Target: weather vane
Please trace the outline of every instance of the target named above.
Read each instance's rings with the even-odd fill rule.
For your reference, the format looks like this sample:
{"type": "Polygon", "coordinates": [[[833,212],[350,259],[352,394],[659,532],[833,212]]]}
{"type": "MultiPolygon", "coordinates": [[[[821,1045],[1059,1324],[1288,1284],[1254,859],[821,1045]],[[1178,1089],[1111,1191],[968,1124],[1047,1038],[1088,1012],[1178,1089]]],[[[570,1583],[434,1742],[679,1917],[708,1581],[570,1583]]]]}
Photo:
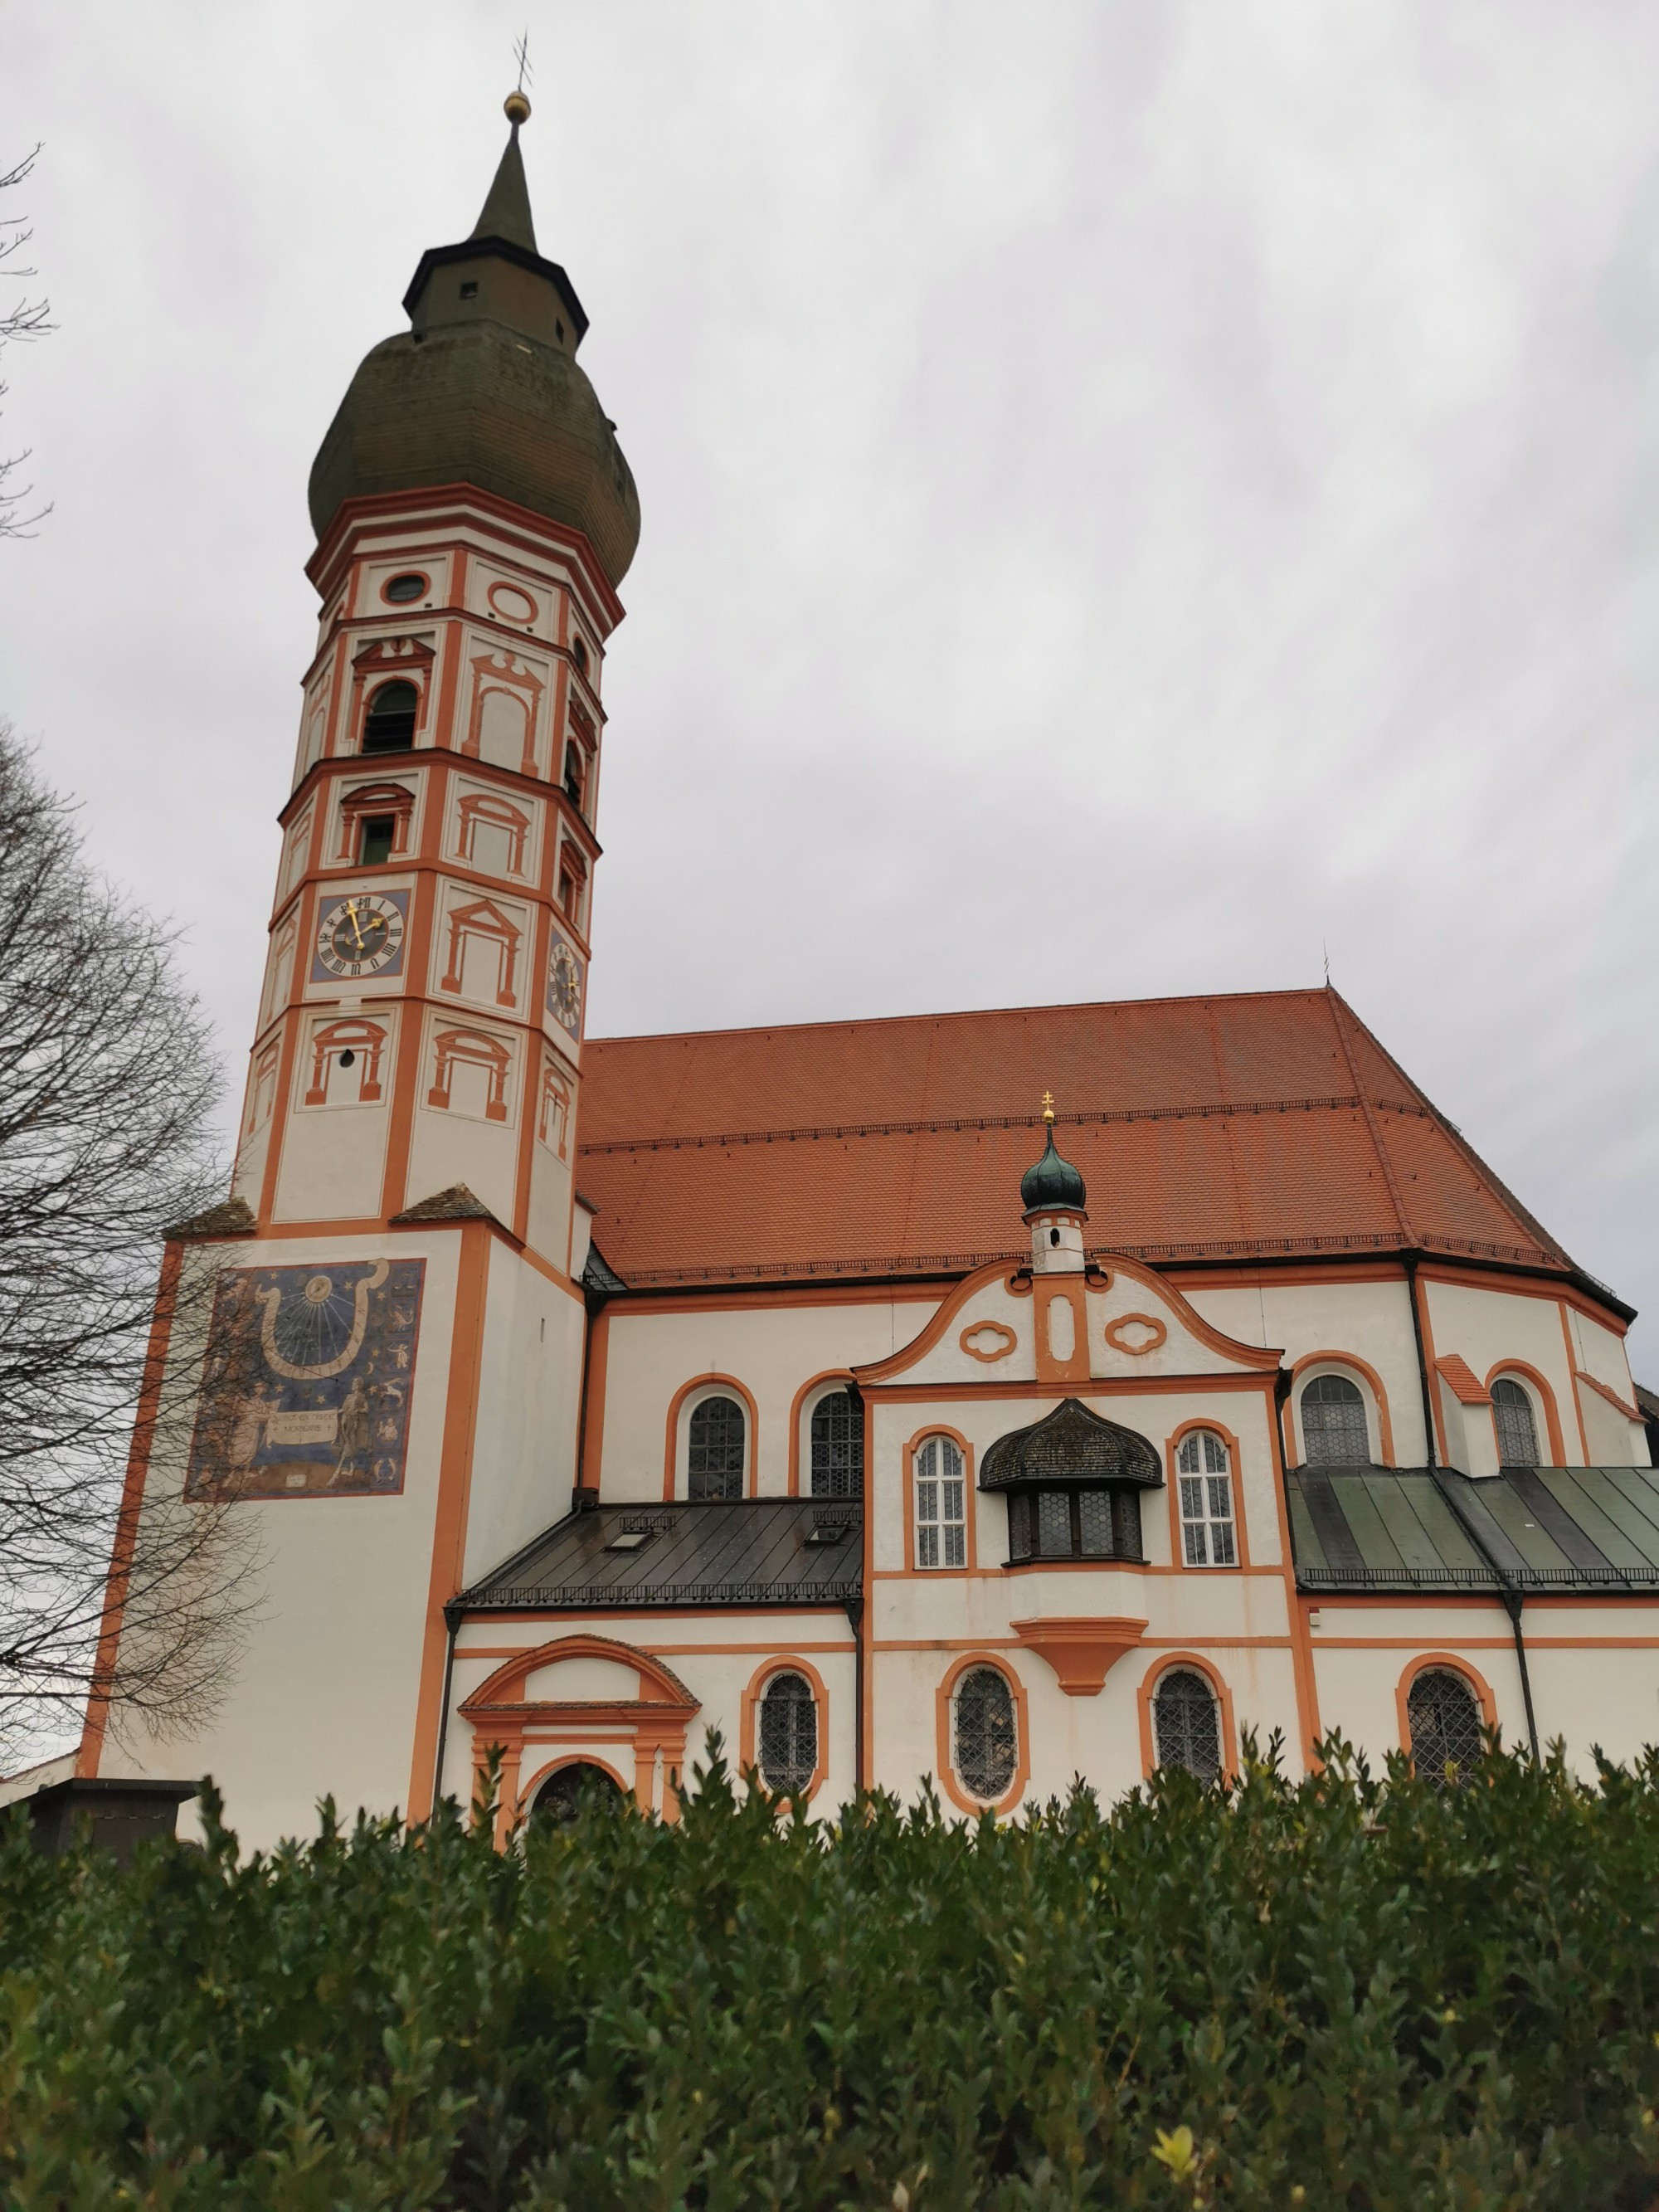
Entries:
{"type": "Polygon", "coordinates": [[[514,45],[513,50],[518,66],[517,90],[522,95],[526,90],[526,76],[533,82],[533,71],[528,61],[528,30],[527,26],[522,36],[514,45]]]}

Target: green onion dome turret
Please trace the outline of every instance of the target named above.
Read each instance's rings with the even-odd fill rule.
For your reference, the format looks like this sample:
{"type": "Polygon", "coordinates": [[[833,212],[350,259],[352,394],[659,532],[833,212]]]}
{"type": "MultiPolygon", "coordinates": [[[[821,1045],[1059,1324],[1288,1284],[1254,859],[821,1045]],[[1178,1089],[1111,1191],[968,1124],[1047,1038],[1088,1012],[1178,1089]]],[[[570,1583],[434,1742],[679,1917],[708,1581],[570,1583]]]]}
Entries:
{"type": "Polygon", "coordinates": [[[1086,1204],[1086,1188],[1080,1171],[1057,1152],[1054,1139],[1054,1113],[1051,1101],[1045,1096],[1043,1116],[1046,1132],[1046,1145],[1042,1157],[1023,1174],[1020,1188],[1022,1201],[1027,1218],[1037,1213],[1052,1212],[1084,1212],[1086,1204]]]}
{"type": "Polygon", "coordinates": [[[641,518],[633,477],[596,393],[574,357],[588,320],[565,270],[538,252],[518,138],[529,101],[516,93],[506,103],[512,134],[472,236],[459,244],[427,250],[404,300],[412,327],[374,347],[360,365],[314,460],[308,492],[312,522],[320,539],[344,501],[465,483],[584,533],[613,587],[621,582],[636,549],[641,518]]]}

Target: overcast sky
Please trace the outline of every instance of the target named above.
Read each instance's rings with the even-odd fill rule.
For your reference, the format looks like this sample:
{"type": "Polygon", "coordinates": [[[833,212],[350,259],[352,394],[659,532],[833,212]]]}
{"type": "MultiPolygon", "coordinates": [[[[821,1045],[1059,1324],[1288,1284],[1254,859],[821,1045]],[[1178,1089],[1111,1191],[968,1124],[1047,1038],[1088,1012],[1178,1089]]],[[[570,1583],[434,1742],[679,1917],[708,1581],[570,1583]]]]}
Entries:
{"type": "Polygon", "coordinates": [[[542,250],[566,264],[592,319],[583,355],[639,480],[645,527],[611,660],[591,1026],[604,1033],[1316,983],[1322,971],[1582,1263],[1640,1305],[1636,1370],[1659,1383],[1654,702],[1659,696],[1659,9],[1609,0],[605,0],[2,1],[0,164],[44,141],[23,211],[58,334],[11,359],[0,450],[27,445],[52,513],[32,544],[0,545],[0,708],[36,739],[52,778],[79,795],[95,860],[176,921],[240,1090],[313,611],[304,491],[311,457],[362,353],[392,331],[420,250],[470,230],[501,149],[512,41],[529,12],[536,113],[524,139],[542,250]]]}

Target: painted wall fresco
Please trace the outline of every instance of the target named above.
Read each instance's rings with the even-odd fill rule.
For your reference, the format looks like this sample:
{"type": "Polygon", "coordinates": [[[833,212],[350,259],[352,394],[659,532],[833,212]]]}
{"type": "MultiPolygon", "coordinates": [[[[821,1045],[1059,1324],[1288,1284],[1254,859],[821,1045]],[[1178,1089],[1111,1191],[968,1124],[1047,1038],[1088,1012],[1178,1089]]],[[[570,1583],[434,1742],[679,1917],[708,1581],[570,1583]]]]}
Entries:
{"type": "Polygon", "coordinates": [[[317,1266],[227,1270],[217,1285],[201,1398],[186,1479],[185,1495],[256,1498],[396,1494],[403,1486],[425,1261],[383,1259],[317,1266]]]}

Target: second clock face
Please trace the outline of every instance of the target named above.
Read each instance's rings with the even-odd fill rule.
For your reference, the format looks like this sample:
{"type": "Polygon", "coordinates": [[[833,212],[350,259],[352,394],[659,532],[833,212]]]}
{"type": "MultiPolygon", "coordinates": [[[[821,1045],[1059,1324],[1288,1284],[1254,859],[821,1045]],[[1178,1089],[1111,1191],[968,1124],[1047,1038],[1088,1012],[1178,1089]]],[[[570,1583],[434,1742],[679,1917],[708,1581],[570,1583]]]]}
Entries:
{"type": "Polygon", "coordinates": [[[390,969],[401,959],[405,923],[401,905],[385,895],[360,893],[336,902],[323,913],[316,945],[316,962],[331,975],[344,978],[378,975],[390,969]]]}

